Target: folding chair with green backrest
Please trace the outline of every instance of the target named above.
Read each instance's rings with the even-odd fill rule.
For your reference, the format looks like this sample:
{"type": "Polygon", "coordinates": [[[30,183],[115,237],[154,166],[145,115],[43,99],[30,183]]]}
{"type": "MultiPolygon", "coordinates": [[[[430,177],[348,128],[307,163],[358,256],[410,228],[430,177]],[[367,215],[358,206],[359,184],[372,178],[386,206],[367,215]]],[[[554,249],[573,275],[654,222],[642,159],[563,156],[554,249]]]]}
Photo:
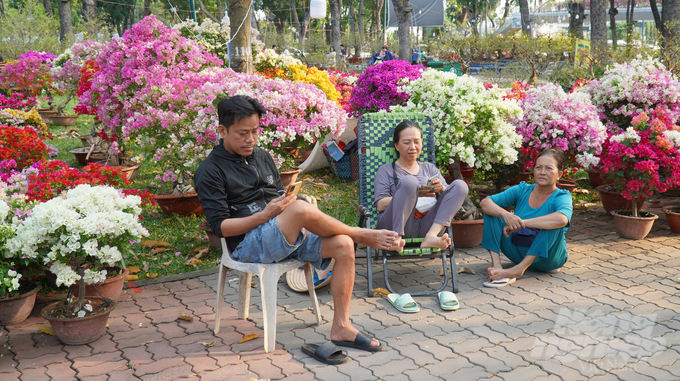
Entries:
{"type": "MultiPolygon", "coordinates": [[[[374,179],[379,167],[384,164],[391,163],[397,159],[396,151],[393,144],[393,131],[398,124],[405,120],[415,121],[421,127],[423,134],[423,147],[419,160],[435,164],[435,147],[432,118],[420,113],[371,113],[362,115],[358,122],[359,169],[360,200],[361,208],[359,226],[367,228],[375,228],[378,214],[374,201],[374,179]]],[[[447,270],[447,257],[451,263],[451,276],[454,293],[458,291],[455,257],[455,250],[452,242],[449,248],[443,249],[421,249],[419,246],[423,239],[419,238],[406,239],[407,244],[403,251],[398,253],[367,247],[368,295],[372,296],[373,283],[372,264],[373,259],[378,260],[382,259],[384,279],[387,289],[391,292],[395,293],[388,279],[387,261],[412,260],[425,256],[435,257],[441,256],[445,276],[442,286],[436,290],[408,292],[412,295],[425,295],[434,294],[444,290],[449,278],[449,274],[447,270]]],[[[453,237],[450,225],[448,231],[449,237],[453,237]]]]}

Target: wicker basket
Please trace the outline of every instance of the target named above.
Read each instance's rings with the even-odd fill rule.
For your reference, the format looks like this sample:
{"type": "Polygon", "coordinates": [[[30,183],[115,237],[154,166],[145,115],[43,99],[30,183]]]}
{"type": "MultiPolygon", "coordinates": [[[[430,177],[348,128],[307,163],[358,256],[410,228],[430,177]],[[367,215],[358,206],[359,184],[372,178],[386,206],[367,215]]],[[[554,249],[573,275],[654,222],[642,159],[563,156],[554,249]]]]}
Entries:
{"type": "Polygon", "coordinates": [[[347,181],[351,181],[353,182],[359,180],[359,162],[358,153],[353,153],[355,154],[344,155],[340,160],[336,161],[330,156],[325,156],[334,175],[335,175],[341,179],[347,181]]]}

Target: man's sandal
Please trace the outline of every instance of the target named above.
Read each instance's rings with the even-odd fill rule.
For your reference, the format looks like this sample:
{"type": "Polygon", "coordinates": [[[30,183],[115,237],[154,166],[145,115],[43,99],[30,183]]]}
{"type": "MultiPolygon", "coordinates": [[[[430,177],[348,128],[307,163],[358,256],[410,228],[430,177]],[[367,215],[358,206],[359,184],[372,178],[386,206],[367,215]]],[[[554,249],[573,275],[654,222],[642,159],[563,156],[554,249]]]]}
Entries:
{"type": "Polygon", "coordinates": [[[349,359],[348,355],[340,348],[331,342],[327,342],[320,346],[313,344],[306,344],[302,345],[302,350],[304,353],[309,355],[321,362],[331,365],[338,365],[347,362],[349,359]]]}
{"type": "Polygon", "coordinates": [[[363,350],[370,352],[379,352],[382,348],[382,343],[377,347],[370,346],[372,339],[363,334],[364,333],[359,332],[353,342],[349,341],[339,341],[333,340],[332,343],[338,346],[346,347],[363,350]]]}

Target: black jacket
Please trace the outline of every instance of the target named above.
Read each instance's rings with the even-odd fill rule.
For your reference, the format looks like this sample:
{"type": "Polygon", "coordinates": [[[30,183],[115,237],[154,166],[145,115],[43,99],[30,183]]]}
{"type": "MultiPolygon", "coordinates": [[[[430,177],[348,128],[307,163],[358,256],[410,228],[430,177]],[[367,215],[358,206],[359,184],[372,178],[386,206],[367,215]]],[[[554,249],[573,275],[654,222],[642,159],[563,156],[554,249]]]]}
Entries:
{"type": "MultiPolygon", "coordinates": [[[[219,237],[224,237],[220,228],[221,224],[225,219],[247,217],[263,210],[268,203],[285,192],[277,169],[269,153],[261,148],[256,147],[251,155],[247,157],[229,153],[224,147],[221,139],[206,159],[199,166],[194,176],[195,188],[209,225],[213,232],[219,237]]],[[[233,252],[246,235],[240,235],[225,238],[229,249],[233,252]]]]}

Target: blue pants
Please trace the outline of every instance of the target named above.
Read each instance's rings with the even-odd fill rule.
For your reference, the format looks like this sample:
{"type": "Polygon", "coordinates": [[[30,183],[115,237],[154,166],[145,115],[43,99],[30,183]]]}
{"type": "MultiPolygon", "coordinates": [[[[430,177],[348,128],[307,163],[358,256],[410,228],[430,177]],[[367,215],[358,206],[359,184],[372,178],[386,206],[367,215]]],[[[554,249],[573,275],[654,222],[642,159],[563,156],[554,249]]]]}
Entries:
{"type": "Polygon", "coordinates": [[[548,271],[562,267],[566,261],[568,257],[566,245],[566,239],[562,229],[546,230],[541,228],[530,247],[518,246],[514,245],[511,240],[512,235],[506,237],[503,233],[503,229],[505,225],[505,221],[499,217],[484,215],[484,225],[482,247],[493,252],[502,253],[515,264],[519,264],[527,255],[537,256],[535,260],[528,268],[532,270],[542,272],[548,271]]]}

